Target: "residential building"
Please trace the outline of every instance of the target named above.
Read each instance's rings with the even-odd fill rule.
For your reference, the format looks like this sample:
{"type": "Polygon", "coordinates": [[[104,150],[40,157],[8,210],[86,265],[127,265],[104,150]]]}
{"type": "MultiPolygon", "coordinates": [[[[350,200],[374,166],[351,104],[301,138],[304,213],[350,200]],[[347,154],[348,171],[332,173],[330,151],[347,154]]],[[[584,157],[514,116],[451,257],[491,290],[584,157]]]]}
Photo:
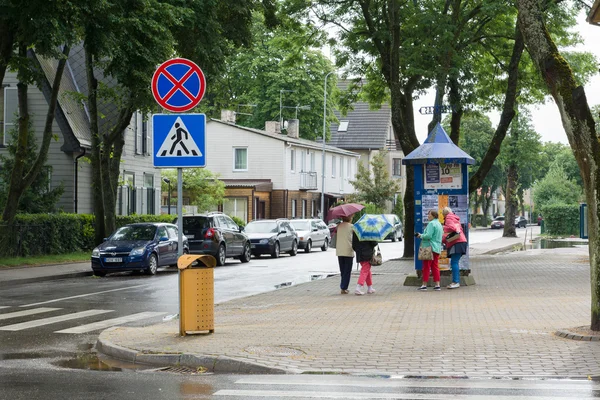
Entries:
{"type": "MultiPolygon", "coordinates": [[[[372,110],[367,102],[357,102],[353,104],[353,109],[344,116],[338,111],[334,112],[340,123],[334,123],[330,125],[331,139],[327,144],[360,154],[360,162],[372,171],[371,161],[376,154],[383,150],[387,150],[386,162],[390,177],[397,180],[401,189],[399,193],[403,197],[406,189],[405,168],[402,164],[403,153],[395,137],[391,121],[391,109],[388,104],[383,104],[379,110],[372,110]]],[[[348,85],[348,81],[340,81],[338,87],[344,91],[348,85]]],[[[390,202],[390,209],[394,206],[390,202]]]]}
{"type": "Polygon", "coordinates": [[[282,134],[279,128],[279,122],[268,121],[264,130],[243,127],[235,124],[235,112],[223,110],[221,120],[212,119],[207,122],[206,137],[206,168],[217,175],[227,186],[222,211],[246,221],[267,218],[301,218],[316,217],[321,214],[321,203],[323,155],[325,159],[325,209],[355,190],[350,182],[355,176],[359,157],[357,153],[298,137],[299,120],[288,120],[287,134],[282,134]]]}
{"type": "MultiPolygon", "coordinates": [[[[71,51],[61,83],[54,123],[52,129],[56,137],[50,144],[47,161],[52,188],[63,185],[64,192],[58,203],[59,209],[72,213],[93,213],[91,178],[91,165],[89,161],[91,146],[91,136],[89,115],[85,103],[77,99],[77,94],[87,95],[87,85],[84,54],[82,46],[76,46],[71,51]]],[[[135,113],[125,133],[125,145],[122,158],[118,192],[117,214],[158,214],[160,210],[160,170],[153,167],[151,148],[151,121],[139,113],[135,113]]],[[[31,84],[28,89],[28,104],[33,128],[40,144],[43,132],[51,90],[50,84],[56,75],[57,60],[45,59],[30,52],[30,56],[38,63],[46,78],[41,85],[41,90],[31,84]]],[[[9,132],[15,126],[17,111],[17,82],[16,73],[7,71],[0,94],[0,154],[7,154],[6,147],[10,139],[9,132]]],[[[111,116],[115,114],[115,108],[110,104],[101,105],[101,113],[106,117],[101,119],[101,130],[110,120],[111,116]]]]}

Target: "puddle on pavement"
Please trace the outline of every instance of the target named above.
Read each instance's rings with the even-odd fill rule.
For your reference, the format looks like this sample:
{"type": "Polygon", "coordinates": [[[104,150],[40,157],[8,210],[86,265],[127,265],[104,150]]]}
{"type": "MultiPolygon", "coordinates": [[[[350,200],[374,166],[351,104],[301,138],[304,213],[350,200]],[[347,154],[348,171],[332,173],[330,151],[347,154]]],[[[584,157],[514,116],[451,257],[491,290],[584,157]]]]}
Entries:
{"type": "Polygon", "coordinates": [[[546,239],[542,238],[526,245],[526,249],[544,249],[567,248],[579,246],[587,246],[588,242],[584,241],[564,240],[558,240],[546,239]]]}
{"type": "Polygon", "coordinates": [[[155,367],[124,362],[99,356],[95,353],[82,353],[73,358],[63,359],[52,363],[53,365],[64,368],[100,371],[113,371],[140,370],[152,369],[155,367]]]}
{"type": "Polygon", "coordinates": [[[320,280],[336,276],[336,274],[330,273],[327,273],[323,274],[311,274],[308,278],[307,280],[302,279],[295,281],[289,281],[274,285],[275,288],[278,289],[295,285],[311,281],[320,280]]]}

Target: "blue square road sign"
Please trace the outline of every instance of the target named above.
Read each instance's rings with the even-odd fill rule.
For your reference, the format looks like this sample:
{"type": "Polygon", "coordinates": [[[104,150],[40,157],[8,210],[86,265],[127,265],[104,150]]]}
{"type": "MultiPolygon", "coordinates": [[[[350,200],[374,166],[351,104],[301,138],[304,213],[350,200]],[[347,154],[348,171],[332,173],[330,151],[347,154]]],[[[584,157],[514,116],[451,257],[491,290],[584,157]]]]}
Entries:
{"type": "Polygon", "coordinates": [[[155,167],[162,168],[175,168],[206,167],[206,118],[205,114],[154,114],[153,119],[153,162],[155,167]]]}

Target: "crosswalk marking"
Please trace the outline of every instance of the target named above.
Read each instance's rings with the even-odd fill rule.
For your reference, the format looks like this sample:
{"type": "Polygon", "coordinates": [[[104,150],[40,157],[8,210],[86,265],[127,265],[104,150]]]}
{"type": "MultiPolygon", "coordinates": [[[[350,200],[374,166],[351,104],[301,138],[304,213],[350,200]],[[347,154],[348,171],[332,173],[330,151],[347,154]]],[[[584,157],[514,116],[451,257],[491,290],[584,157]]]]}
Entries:
{"type": "Polygon", "coordinates": [[[50,300],[42,302],[35,303],[24,305],[19,306],[21,307],[29,307],[56,302],[67,300],[84,297],[107,293],[124,290],[139,288],[147,286],[151,286],[148,283],[143,285],[138,285],[102,291],[78,295],[62,298],[50,300]]]}
{"type": "Polygon", "coordinates": [[[47,308],[41,307],[43,308],[39,308],[22,311],[8,313],[4,314],[0,314],[0,320],[4,320],[14,318],[33,315],[52,311],[60,310],[60,308],[47,308]]]}
{"type": "Polygon", "coordinates": [[[143,319],[150,318],[166,314],[165,312],[143,312],[135,314],[122,317],[110,319],[67,329],[57,331],[54,333],[62,333],[71,334],[86,333],[88,332],[106,328],[117,325],[135,321],[143,319]]]}
{"type": "Polygon", "coordinates": [[[114,310],[96,310],[94,309],[81,312],[79,312],[53,317],[47,318],[26,322],[0,327],[0,331],[18,331],[31,328],[70,320],[112,312],[114,310]]]}
{"type": "MultiPolygon", "coordinates": [[[[408,393],[404,394],[394,393],[352,392],[327,392],[305,391],[279,391],[257,390],[220,390],[214,393],[215,396],[233,396],[246,398],[253,397],[300,398],[317,399],[321,398],[328,399],[373,399],[422,400],[446,400],[450,399],[455,400],[548,400],[549,396],[527,396],[517,395],[513,396],[499,395],[470,395],[450,394],[446,393],[442,394],[428,394],[408,393]]],[[[551,400],[574,400],[576,397],[557,397],[551,396],[551,400]]],[[[589,400],[598,399],[595,397],[579,397],[578,395],[577,400],[589,400]]]]}

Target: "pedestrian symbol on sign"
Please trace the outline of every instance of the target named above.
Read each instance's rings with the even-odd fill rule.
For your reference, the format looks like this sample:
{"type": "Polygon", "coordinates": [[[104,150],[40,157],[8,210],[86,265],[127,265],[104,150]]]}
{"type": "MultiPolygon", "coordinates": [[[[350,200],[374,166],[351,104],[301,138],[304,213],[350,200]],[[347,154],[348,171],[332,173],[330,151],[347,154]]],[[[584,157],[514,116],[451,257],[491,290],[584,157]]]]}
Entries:
{"type": "Polygon", "coordinates": [[[194,140],[189,133],[188,129],[183,122],[180,117],[178,117],[165,138],[165,139],[156,155],[158,157],[184,157],[188,156],[192,157],[197,156],[202,156],[202,153],[194,140]]]}

